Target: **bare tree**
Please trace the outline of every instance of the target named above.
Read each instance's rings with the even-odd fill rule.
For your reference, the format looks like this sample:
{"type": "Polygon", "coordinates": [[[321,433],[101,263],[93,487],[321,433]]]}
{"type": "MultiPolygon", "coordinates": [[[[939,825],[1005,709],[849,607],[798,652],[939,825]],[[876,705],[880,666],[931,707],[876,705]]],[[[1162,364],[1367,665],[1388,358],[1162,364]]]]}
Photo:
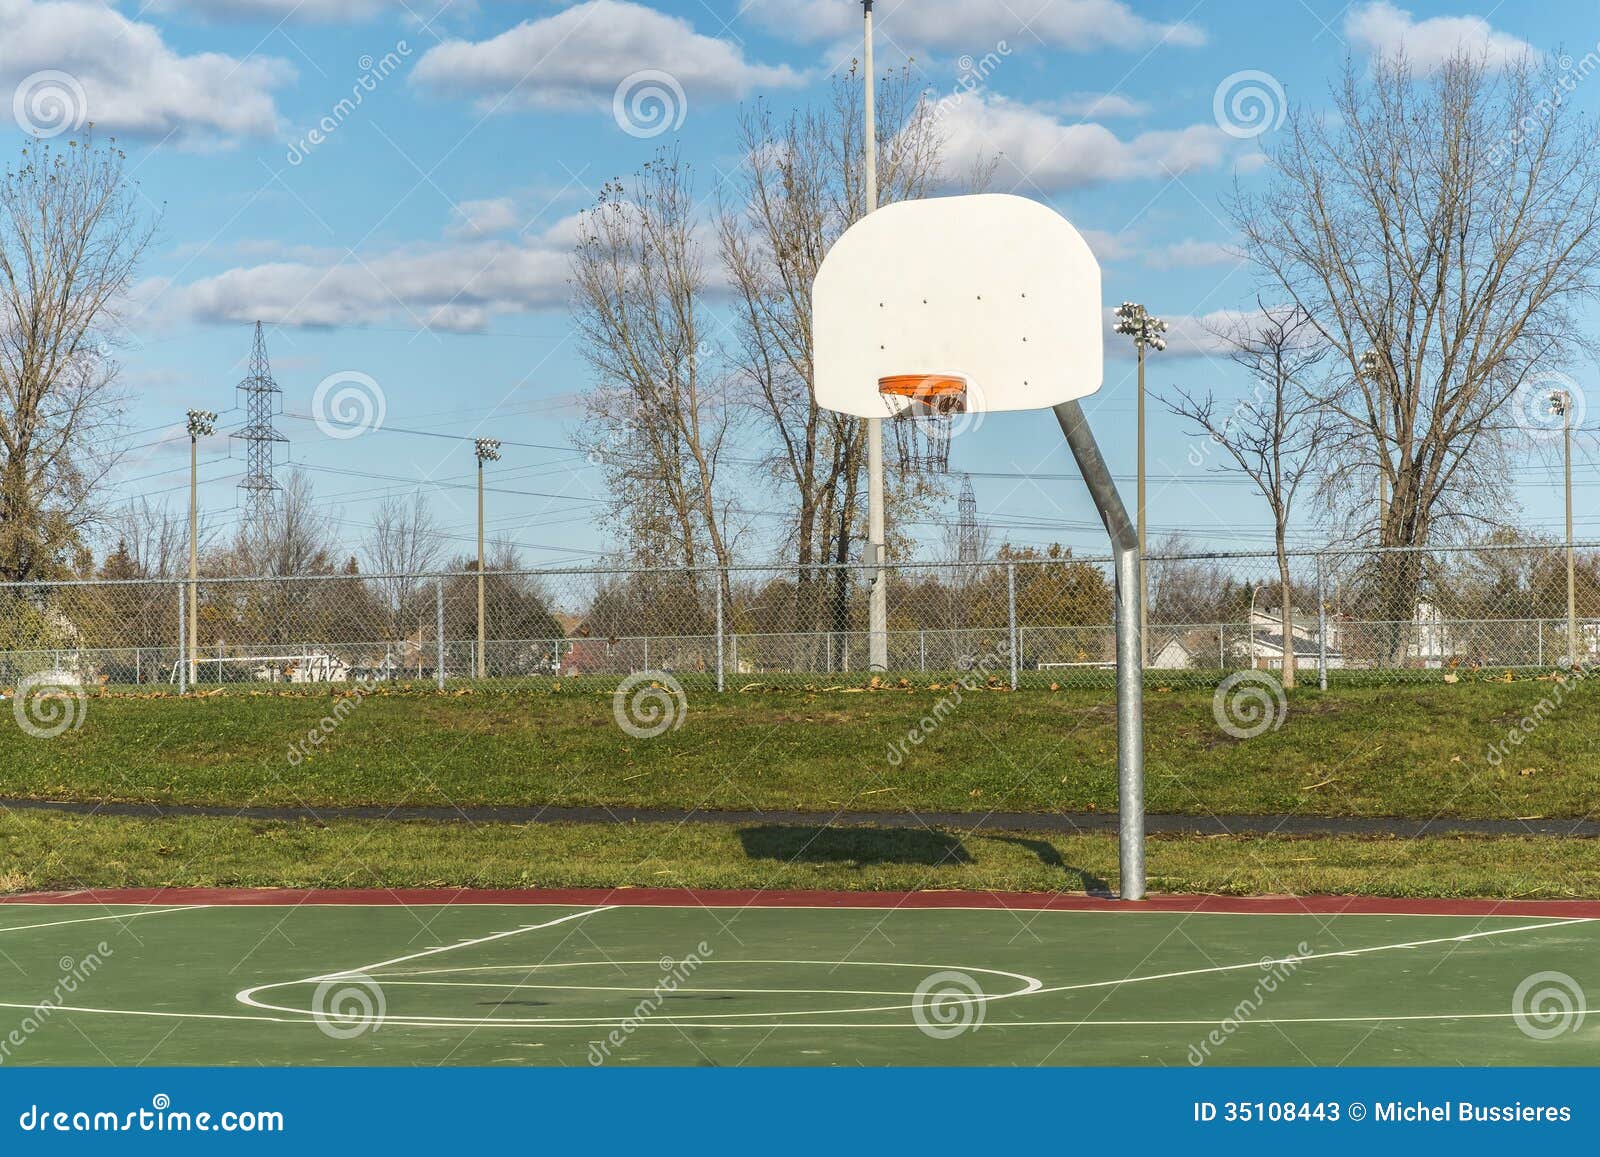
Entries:
{"type": "MultiPolygon", "coordinates": [[[[738,315],[738,370],[773,445],[769,467],[794,496],[793,522],[795,560],[803,566],[829,559],[842,499],[865,464],[865,424],[858,419],[818,408],[812,397],[811,287],[816,271],[834,239],[866,210],[862,174],[863,126],[861,78],[855,68],[834,79],[827,102],[778,118],[769,104],[760,100],[741,114],[738,146],[744,161],[734,197],[723,204],[718,222],[722,256],[735,292],[738,315]]],[[[923,196],[939,168],[939,136],[931,111],[907,70],[888,74],[880,85],[877,107],[879,197],[883,204],[923,196]]],[[[846,509],[846,532],[857,512],[846,509]]]]}
{"type": "MultiPolygon", "coordinates": [[[[109,528],[131,573],[121,577],[152,578],[174,577],[186,573],[189,535],[187,515],[175,512],[167,503],[154,503],[146,496],[139,496],[108,517],[109,528]]],[[[205,552],[213,535],[211,527],[202,519],[199,527],[200,549],[205,552]]]]}
{"type": "Polygon", "coordinates": [[[1261,307],[1259,313],[1216,333],[1226,342],[1230,357],[1250,374],[1253,384],[1250,395],[1227,407],[1209,393],[1200,398],[1178,387],[1164,403],[1174,414],[1191,422],[1227,457],[1226,467],[1242,472],[1265,498],[1273,518],[1275,552],[1280,582],[1280,616],[1283,646],[1282,681],[1287,688],[1295,685],[1293,605],[1287,537],[1296,499],[1303,484],[1324,469],[1322,458],[1334,430],[1330,414],[1313,391],[1310,376],[1330,352],[1305,311],[1297,306],[1261,307]]]}
{"type": "Polygon", "coordinates": [[[334,574],[340,548],[337,530],[338,512],[316,506],[311,479],[303,470],[295,469],[288,472],[267,516],[259,525],[240,524],[229,559],[224,564],[226,571],[236,575],[286,577],[334,574]]]}
{"type": "MultiPolygon", "coordinates": [[[[1458,55],[1424,78],[1402,57],[1376,61],[1368,74],[1350,65],[1333,95],[1331,115],[1299,108],[1290,116],[1282,143],[1269,153],[1269,189],[1262,195],[1237,194],[1231,208],[1248,252],[1273,288],[1304,309],[1344,366],[1324,400],[1345,426],[1337,468],[1382,475],[1391,499],[1358,521],[1366,537],[1388,547],[1423,547],[1435,531],[1504,507],[1509,401],[1541,371],[1558,368],[1582,345],[1574,310],[1593,293],[1600,248],[1600,137],[1571,101],[1552,98],[1558,78],[1530,57],[1496,70],[1482,57],[1458,55]]],[[[1381,581],[1388,619],[1410,622],[1421,568],[1419,551],[1394,554],[1381,581]]]]}
{"type": "Polygon", "coordinates": [[[672,151],[663,150],[637,172],[630,184],[607,182],[595,207],[584,214],[572,265],[575,319],[585,357],[597,375],[599,388],[586,395],[586,437],[611,486],[612,520],[648,549],[669,551],[671,564],[691,567],[708,560],[726,566],[730,561],[728,481],[721,470],[733,416],[725,398],[719,352],[709,330],[704,299],[708,281],[696,220],[690,168],[672,151]]]}
{"type": "Polygon", "coordinates": [[[98,484],[114,464],[117,366],[106,351],[116,320],[115,311],[153,234],[154,224],[144,219],[133,186],[124,173],[124,155],[112,142],[98,147],[88,136],[61,146],[32,141],[0,179],[0,577],[15,580],[56,575],[82,546],[82,533],[95,517],[92,502],[98,484]]]}
{"type": "MultiPolygon", "coordinates": [[[[799,567],[796,613],[801,624],[814,625],[823,613],[825,595],[818,563],[848,561],[865,494],[866,422],[818,407],[812,398],[811,286],[819,264],[838,235],[865,212],[863,86],[856,66],[834,79],[826,102],[779,117],[761,100],[744,110],[738,127],[742,175],[718,214],[721,255],[736,298],[738,380],[754,411],[768,447],[765,467],[793,500],[787,514],[794,558],[799,567]]],[[[923,196],[938,174],[941,139],[933,109],[922,97],[909,69],[887,73],[879,82],[876,107],[878,199],[885,204],[923,196]]],[[[890,489],[891,525],[914,517],[940,489],[936,480],[911,475],[890,489]]],[[[830,601],[836,630],[848,627],[849,592],[841,569],[830,601]]]]}
{"type": "Polygon", "coordinates": [[[442,555],[443,543],[425,495],[419,490],[408,496],[388,495],[378,504],[364,548],[368,567],[374,574],[391,619],[390,633],[396,635],[422,614],[423,575],[436,569],[442,555]]]}

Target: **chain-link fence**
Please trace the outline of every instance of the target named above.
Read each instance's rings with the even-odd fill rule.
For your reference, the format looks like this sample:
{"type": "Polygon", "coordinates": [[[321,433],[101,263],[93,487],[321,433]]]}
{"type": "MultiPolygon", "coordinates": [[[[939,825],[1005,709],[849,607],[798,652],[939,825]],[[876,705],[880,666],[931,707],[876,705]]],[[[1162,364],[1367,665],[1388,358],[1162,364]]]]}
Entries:
{"type": "MultiPolygon", "coordinates": [[[[8,683],[48,671],[53,681],[93,685],[248,686],[384,680],[450,686],[467,680],[509,686],[666,672],[683,685],[735,689],[758,685],[862,684],[871,678],[867,605],[871,572],[860,566],[775,566],[725,569],[568,570],[421,575],[177,579],[0,585],[0,679],[8,683]]],[[[1600,549],[1585,543],[1571,552],[1559,547],[1491,546],[1426,550],[1343,550],[1292,554],[1283,568],[1273,554],[1196,554],[1147,558],[1147,665],[1151,683],[1214,682],[1225,672],[1254,667],[1325,683],[1437,678],[1446,669],[1551,668],[1600,660],[1600,549]]],[[[1012,686],[1113,685],[1114,593],[1110,559],[1064,555],[966,563],[907,563],[887,568],[886,678],[934,682],[973,670],[1012,686]]]]}

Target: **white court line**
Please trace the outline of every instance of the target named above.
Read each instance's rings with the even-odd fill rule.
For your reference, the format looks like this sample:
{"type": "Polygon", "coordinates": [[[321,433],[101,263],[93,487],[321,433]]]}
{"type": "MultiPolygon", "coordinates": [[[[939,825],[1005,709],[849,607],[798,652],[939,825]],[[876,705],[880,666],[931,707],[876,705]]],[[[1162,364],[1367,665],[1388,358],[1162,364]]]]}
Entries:
{"type": "MultiPolygon", "coordinates": [[[[1030,976],[1001,970],[963,965],[866,961],[764,960],[707,960],[705,965],[732,965],[749,964],[912,969],[925,975],[941,971],[957,970],[976,975],[1004,977],[1022,985],[1011,991],[982,995],[973,999],[986,1004],[1040,992],[1044,982],[1030,976]]],[[[699,1019],[748,1019],[760,1017],[786,1017],[844,1015],[911,1010],[917,1007],[914,1002],[905,1004],[811,1009],[796,1011],[765,1011],[718,1014],[655,1014],[653,1019],[664,1021],[699,1019]]],[[[333,976],[258,985],[236,996],[242,1003],[269,1011],[298,1014],[309,1019],[315,1016],[312,1010],[254,1000],[254,994],[335,979],[359,980],[382,987],[381,980],[365,973],[344,973],[333,976]]],[[[384,1014],[384,1022],[485,1025],[502,1024],[540,1025],[580,1020],[593,1023],[595,1017],[509,1018],[428,1016],[420,1017],[384,1014]]],[[[637,961],[611,961],[577,962],[581,966],[601,968],[614,964],[643,964],[659,962],[637,961]]],[[[600,1018],[611,1024],[622,1024],[628,1017],[600,1018]]],[[[531,973],[543,966],[538,964],[522,966],[531,973]]],[[[574,967],[569,962],[548,967],[574,967]]],[[[916,994],[894,993],[902,997],[916,994]]]]}
{"type": "Polygon", "coordinates": [[[1100,988],[1255,968],[1262,969],[1281,964],[1298,964],[1308,961],[1344,957],[1354,957],[1372,953],[1424,947],[1448,943],[1460,943],[1488,937],[1569,925],[1592,923],[1597,919],[1585,917],[1559,920],[1537,924],[1472,932],[1456,936],[1405,942],[1355,949],[1333,950],[1327,952],[1277,958],[1265,958],[1245,963],[1131,977],[1122,979],[1057,986],[1041,989],[1038,995],[1100,988]]]}
{"type": "Polygon", "coordinates": [[[203,904],[178,906],[166,908],[71,919],[16,926],[0,926],[0,934],[98,921],[124,920],[175,912],[185,912],[212,908],[216,905],[203,904]]]}
{"type": "MultiPolygon", "coordinates": [[[[947,1003],[993,1003],[1013,997],[1117,987],[1124,985],[1269,967],[1274,965],[1366,955],[1379,952],[1405,950],[1558,927],[1594,923],[1593,918],[1575,918],[1464,933],[1458,935],[1288,957],[1255,960],[1242,963],[1045,988],[1037,979],[999,970],[966,968],[965,972],[1007,976],[1025,983],[1022,989],[1004,994],[947,997],[947,1003]]],[[[916,1007],[912,1004],[787,1012],[768,1010],[759,1012],[716,1014],[654,1014],[649,1022],[690,1027],[710,1027],[705,1022],[753,1021],[762,1017],[815,1027],[847,1027],[843,1025],[796,1021],[792,1018],[902,1011],[916,1007]]],[[[594,1017],[504,1018],[385,1015],[384,1022],[424,1026],[459,1025],[466,1024],[489,1027],[555,1027],[578,1021],[593,1026],[622,1024],[626,1017],[598,1018],[594,1017]]],[[[303,981],[259,985],[237,996],[242,1003],[273,1012],[299,1013],[310,1018],[312,1011],[264,1003],[249,998],[253,993],[308,983],[303,981]]],[[[932,971],[944,966],[885,964],[874,962],[767,961],[763,963],[857,964],[861,966],[914,967],[932,971]]],[[[1451,1019],[1450,1013],[1438,1019],[1451,1019]]],[[[351,973],[335,974],[347,978],[351,973]]]]}
{"type": "MultiPolygon", "coordinates": [[[[652,995],[655,988],[572,984],[534,984],[524,983],[397,980],[383,977],[369,977],[385,988],[400,986],[442,988],[483,988],[516,991],[531,990],[540,991],[609,992],[637,995],[652,995]]],[[[911,998],[916,997],[916,992],[897,990],[852,990],[801,988],[760,988],[702,986],[693,988],[679,987],[673,990],[673,995],[732,993],[743,995],[824,995],[831,996],[854,995],[911,998]]]]}
{"type": "MultiPolygon", "coordinates": [[[[350,969],[342,970],[307,978],[303,981],[289,983],[312,983],[369,974],[377,969],[407,962],[444,952],[471,947],[531,931],[541,930],[603,912],[614,910],[618,905],[608,905],[567,914],[543,923],[525,925],[477,938],[464,940],[451,944],[437,946],[411,954],[350,969]]],[[[241,993],[237,998],[251,1004],[241,993]]]]}
{"type": "MultiPolygon", "coordinates": [[[[274,1016],[141,1010],[52,1005],[53,1011],[153,1018],[304,1025],[310,1022],[306,1015],[274,1016]]],[[[1409,1021],[1443,1021],[1516,1018],[1517,1012],[1485,1013],[1398,1014],[1339,1017],[1251,1018],[1247,1024],[1381,1023],[1409,1021]]],[[[459,1028],[464,1022],[479,1027],[531,1027],[585,1031],[612,1027],[621,1022],[620,1018],[572,1023],[491,1019],[472,1021],[385,1017],[383,1024],[397,1023],[418,1028],[459,1028]]],[[[922,1029],[914,1021],[813,1023],[789,1021],[776,1023],[710,1023],[676,1022],[661,1027],[712,1029],[747,1029],[771,1031],[783,1028],[861,1030],[888,1029],[922,1029]]],[[[1111,1027],[1214,1026],[1219,1022],[1214,1018],[1205,1020],[1094,1020],[1026,1021],[985,1024],[984,1028],[1031,1027],[1111,1027]]],[[[38,1010],[38,1003],[0,1002],[0,1008],[38,1010]]],[[[645,1018],[637,1024],[640,1029],[653,1026],[658,1018],[645,1018]]]]}

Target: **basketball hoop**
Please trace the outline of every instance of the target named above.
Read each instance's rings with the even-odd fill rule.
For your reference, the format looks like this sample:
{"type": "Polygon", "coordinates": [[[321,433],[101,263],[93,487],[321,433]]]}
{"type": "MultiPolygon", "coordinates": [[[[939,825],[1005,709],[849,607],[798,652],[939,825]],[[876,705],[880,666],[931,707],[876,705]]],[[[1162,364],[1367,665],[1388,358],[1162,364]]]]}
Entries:
{"type": "Polygon", "coordinates": [[[937,374],[913,374],[882,377],[878,382],[879,392],[891,422],[896,454],[902,471],[947,472],[953,421],[955,416],[966,412],[967,381],[960,376],[937,374]]]}

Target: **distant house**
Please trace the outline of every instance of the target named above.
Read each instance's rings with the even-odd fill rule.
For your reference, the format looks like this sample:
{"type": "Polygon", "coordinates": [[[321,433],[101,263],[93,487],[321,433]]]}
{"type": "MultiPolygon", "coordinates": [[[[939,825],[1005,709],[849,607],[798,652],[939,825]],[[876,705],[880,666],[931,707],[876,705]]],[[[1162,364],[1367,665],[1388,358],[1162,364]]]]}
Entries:
{"type": "MultiPolygon", "coordinates": [[[[1268,670],[1282,670],[1286,651],[1292,651],[1297,669],[1316,666],[1323,651],[1318,641],[1319,619],[1296,608],[1290,608],[1291,637],[1287,646],[1282,631],[1282,612],[1280,608],[1257,609],[1252,616],[1250,638],[1235,648],[1247,652],[1241,656],[1251,667],[1268,670]]],[[[1344,668],[1345,662],[1341,647],[1338,622],[1330,617],[1327,623],[1326,664],[1329,669],[1344,668]]]]}
{"type": "Polygon", "coordinates": [[[1150,669],[1187,669],[1195,666],[1195,658],[1193,654],[1178,637],[1174,636],[1167,639],[1151,656],[1149,664],[1150,669]]]}
{"type": "Polygon", "coordinates": [[[603,639],[575,638],[568,643],[566,652],[561,661],[560,670],[563,675],[573,677],[590,674],[615,673],[616,667],[612,644],[603,639]]]}

